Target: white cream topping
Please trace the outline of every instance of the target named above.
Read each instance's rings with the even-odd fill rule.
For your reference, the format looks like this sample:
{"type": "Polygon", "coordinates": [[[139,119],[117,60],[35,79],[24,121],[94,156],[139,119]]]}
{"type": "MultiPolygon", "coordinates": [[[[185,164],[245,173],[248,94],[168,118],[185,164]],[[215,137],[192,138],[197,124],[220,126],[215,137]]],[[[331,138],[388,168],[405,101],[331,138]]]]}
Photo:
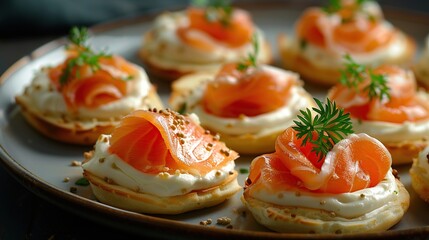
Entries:
{"type": "Polygon", "coordinates": [[[157,174],[150,174],[139,171],[122,160],[117,155],[108,153],[110,135],[102,135],[95,145],[95,151],[93,157],[87,162],[82,165],[83,169],[103,179],[108,178],[118,185],[129,189],[133,191],[150,194],[162,197],[166,197],[183,195],[192,191],[197,190],[206,189],[220,184],[229,176],[229,172],[233,171],[235,166],[234,160],[218,170],[213,170],[205,175],[201,176],[194,175],[190,173],[182,173],[178,170],[174,175],[164,172],[157,174]],[[102,139],[108,139],[104,142],[102,139]]]}
{"type": "Polygon", "coordinates": [[[393,202],[397,200],[399,190],[394,177],[390,170],[383,181],[374,187],[362,189],[354,192],[338,194],[326,194],[306,192],[300,192],[300,194],[296,194],[296,192],[282,191],[275,194],[265,189],[262,189],[251,191],[253,197],[259,200],[266,202],[285,206],[310,208],[323,210],[333,212],[340,217],[349,218],[358,217],[370,213],[375,214],[384,211],[389,202],[393,202]]]}
{"type": "MultiPolygon", "coordinates": [[[[312,105],[311,98],[308,98],[306,92],[300,85],[296,84],[291,88],[290,97],[285,105],[275,111],[251,117],[249,116],[245,116],[238,118],[225,118],[216,116],[206,112],[200,103],[205,89],[206,84],[202,84],[191,93],[186,99],[187,110],[198,115],[202,124],[206,127],[217,132],[233,135],[252,134],[259,136],[269,135],[269,134],[283,130],[292,125],[295,118],[301,109],[308,107],[312,105]]],[[[294,81],[299,81],[299,76],[295,73],[279,69],[271,66],[264,65],[259,67],[264,71],[273,71],[273,75],[278,77],[280,79],[294,79],[294,81]]]]}
{"type": "MultiPolygon", "coordinates": [[[[144,104],[144,98],[148,95],[151,85],[145,72],[141,67],[134,65],[134,67],[138,69],[138,74],[133,79],[127,80],[128,88],[127,86],[128,91],[124,97],[116,101],[111,102],[96,108],[89,109],[81,106],[75,113],[68,110],[66,103],[61,93],[56,91],[50,80],[46,69],[42,69],[36,73],[34,78],[30,85],[26,87],[25,92],[22,96],[33,111],[41,112],[53,117],[62,117],[72,119],[78,118],[80,120],[90,120],[94,118],[101,120],[107,120],[111,118],[118,118],[123,116],[134,110],[141,108],[144,104]]],[[[117,76],[126,76],[122,72],[115,69],[107,68],[106,70],[117,76]]]]}
{"type": "MultiPolygon", "coordinates": [[[[214,45],[215,49],[209,52],[193,47],[183,42],[176,33],[177,28],[190,25],[185,11],[178,12],[168,12],[161,15],[155,19],[151,32],[153,37],[145,40],[143,44],[143,48],[150,53],[150,61],[159,66],[166,68],[177,68],[185,70],[197,68],[199,71],[217,69],[220,64],[227,62],[233,62],[241,60],[246,57],[249,52],[254,51],[251,42],[240,47],[232,48],[218,42],[214,45]]],[[[258,62],[267,62],[270,56],[266,48],[262,47],[265,43],[264,37],[262,31],[256,29],[260,47],[260,51],[258,55],[258,62]]],[[[206,34],[195,31],[195,34],[202,35],[206,34]]]]}

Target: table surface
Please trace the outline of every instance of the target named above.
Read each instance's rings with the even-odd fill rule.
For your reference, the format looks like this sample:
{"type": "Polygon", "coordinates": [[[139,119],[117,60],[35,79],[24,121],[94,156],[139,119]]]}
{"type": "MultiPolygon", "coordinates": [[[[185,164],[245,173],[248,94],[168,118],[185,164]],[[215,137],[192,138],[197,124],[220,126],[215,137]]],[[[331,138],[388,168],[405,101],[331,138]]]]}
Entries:
{"type": "MultiPolygon", "coordinates": [[[[100,238],[128,239],[137,237],[125,232],[118,229],[108,228],[106,226],[75,214],[50,203],[43,199],[35,195],[18,182],[0,165],[0,181],[3,187],[0,197],[0,239],[75,239],[100,238]]],[[[59,36],[46,36],[27,37],[16,39],[0,39],[0,74],[2,74],[6,69],[20,58],[28,54],[33,50],[59,36]]],[[[422,4],[423,1],[414,0],[418,5],[410,4],[410,1],[392,1],[388,4],[429,12],[428,4],[422,4]]]]}

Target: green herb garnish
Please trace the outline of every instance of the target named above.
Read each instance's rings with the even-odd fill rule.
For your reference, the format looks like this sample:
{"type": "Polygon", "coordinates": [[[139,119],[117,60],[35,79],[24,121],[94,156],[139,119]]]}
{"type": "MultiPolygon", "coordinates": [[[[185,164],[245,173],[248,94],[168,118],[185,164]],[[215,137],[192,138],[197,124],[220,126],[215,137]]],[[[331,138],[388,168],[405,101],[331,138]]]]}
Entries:
{"type": "Polygon", "coordinates": [[[341,0],[329,0],[328,4],[322,9],[328,14],[332,14],[338,12],[342,7],[341,0]]]}
{"type": "Polygon", "coordinates": [[[215,22],[219,21],[223,26],[227,26],[230,24],[233,11],[233,7],[231,5],[231,1],[229,0],[193,0],[191,4],[197,7],[205,8],[205,17],[207,21],[211,22],[215,22]]]}
{"type": "Polygon", "coordinates": [[[257,34],[254,34],[252,37],[252,42],[253,50],[254,51],[249,53],[247,59],[244,60],[244,61],[237,64],[237,70],[241,71],[245,71],[246,70],[250,67],[252,66],[255,67],[257,66],[257,57],[259,53],[259,43],[258,39],[257,34]]]}
{"type": "Polygon", "coordinates": [[[246,168],[240,168],[239,170],[240,174],[244,174],[249,173],[249,170],[246,168]]]}
{"type": "MultiPolygon", "coordinates": [[[[342,1],[343,0],[329,0],[327,5],[322,8],[327,14],[333,14],[339,11],[343,8],[342,1]]],[[[358,8],[362,8],[361,7],[364,3],[368,1],[369,0],[355,0],[355,2],[358,8]]]]}
{"type": "Polygon", "coordinates": [[[75,182],[75,185],[82,186],[87,186],[89,185],[89,181],[85,178],[84,177],[79,179],[75,182]]]}
{"type": "MultiPolygon", "coordinates": [[[[103,52],[96,53],[85,43],[88,39],[88,32],[87,28],[81,27],[83,28],[73,27],[70,31],[69,35],[69,39],[72,44],[68,48],[76,47],[77,52],[78,50],[78,55],[68,61],[66,67],[63,71],[62,75],[60,77],[60,84],[63,85],[67,83],[72,73],[72,69],[77,66],[88,65],[92,71],[96,71],[100,69],[99,60],[103,57],[108,57],[112,56],[103,52]]],[[[78,71],[75,76],[79,78],[80,74],[78,71]]]]}
{"type": "Polygon", "coordinates": [[[335,102],[331,102],[328,98],[326,105],[316,98],[313,98],[318,106],[311,109],[316,113],[313,119],[312,111],[308,108],[305,110],[300,110],[301,115],[297,116],[300,121],[294,120],[294,123],[297,125],[292,128],[297,131],[297,135],[298,139],[303,138],[302,144],[305,145],[308,141],[314,145],[311,151],[316,153],[319,158],[319,161],[325,157],[326,155],[333,147],[337,143],[353,132],[352,125],[349,113],[344,113],[344,109],[338,109],[335,102]]]}
{"type": "Polygon", "coordinates": [[[352,59],[350,55],[346,54],[343,58],[346,60],[345,65],[345,70],[341,71],[340,83],[350,88],[353,88],[357,91],[359,91],[358,87],[363,81],[369,77],[370,81],[368,85],[363,88],[362,90],[367,93],[370,99],[377,98],[381,100],[384,98],[390,98],[390,89],[387,85],[387,80],[385,76],[380,74],[373,74],[372,70],[368,70],[365,66],[357,63],[352,59]]]}

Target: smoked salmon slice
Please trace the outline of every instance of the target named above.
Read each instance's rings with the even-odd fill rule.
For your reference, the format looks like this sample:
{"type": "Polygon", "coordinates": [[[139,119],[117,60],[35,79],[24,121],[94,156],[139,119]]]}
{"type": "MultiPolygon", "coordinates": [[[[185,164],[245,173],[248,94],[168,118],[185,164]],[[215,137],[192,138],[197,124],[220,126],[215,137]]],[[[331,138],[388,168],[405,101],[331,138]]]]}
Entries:
{"type": "Polygon", "coordinates": [[[211,51],[215,49],[217,44],[221,44],[233,48],[240,47],[248,43],[252,36],[254,31],[253,22],[248,12],[238,9],[234,9],[230,15],[222,10],[217,8],[216,12],[218,16],[214,19],[208,19],[207,9],[193,7],[189,7],[186,12],[189,20],[189,25],[178,28],[177,33],[180,39],[189,45],[206,51],[211,51]]]}
{"type": "Polygon", "coordinates": [[[74,110],[80,107],[84,107],[92,109],[122,98],[127,94],[129,84],[127,80],[131,79],[137,75],[138,71],[133,65],[129,63],[123,58],[115,55],[109,56],[103,56],[97,57],[97,62],[96,67],[78,63],[72,64],[79,56],[80,49],[77,45],[67,51],[68,58],[61,64],[48,70],[48,75],[53,86],[62,94],[69,109],[74,110]],[[65,73],[66,70],[68,73],[67,79],[62,79],[65,73]]]}
{"type": "Polygon", "coordinates": [[[244,72],[237,70],[237,64],[231,63],[223,66],[213,81],[208,82],[202,101],[202,105],[207,112],[217,116],[229,118],[236,118],[241,115],[250,116],[255,116],[273,111],[285,105],[290,97],[290,90],[297,82],[293,75],[281,75],[277,74],[273,71],[268,71],[262,67],[256,68],[250,68],[244,72]]]}
{"type": "Polygon", "coordinates": [[[370,52],[386,45],[392,40],[395,32],[393,28],[385,25],[381,12],[376,14],[363,11],[359,1],[344,1],[341,2],[341,7],[338,11],[329,13],[319,8],[311,8],[305,11],[296,24],[296,31],[299,38],[316,46],[327,49],[351,52],[370,52]]]}
{"type": "Polygon", "coordinates": [[[125,117],[117,128],[112,132],[110,142],[109,152],[116,155],[121,159],[140,171],[145,173],[156,174],[162,172],[166,172],[173,174],[177,171],[203,175],[215,169],[219,169],[228,163],[238,158],[238,153],[226,147],[224,143],[219,141],[219,137],[211,135],[210,132],[206,131],[189,116],[184,116],[170,110],[138,110],[125,117]]]}
{"type": "MultiPolygon", "coordinates": [[[[259,189],[265,189],[273,192],[298,190],[303,191],[338,194],[340,193],[353,192],[362,189],[375,186],[384,178],[391,167],[391,156],[387,149],[377,140],[365,134],[351,134],[346,138],[337,143],[331,151],[323,159],[319,160],[316,155],[308,155],[307,149],[311,149],[311,146],[302,146],[302,140],[297,138],[297,133],[294,129],[290,127],[283,132],[277,139],[276,144],[276,151],[270,154],[266,154],[258,157],[253,160],[250,167],[250,173],[245,186],[251,191],[256,191],[259,189]]],[[[306,142],[307,145],[312,143],[306,142]]]]}
{"type": "Polygon", "coordinates": [[[347,87],[339,83],[331,89],[328,94],[328,98],[334,101],[354,118],[362,120],[391,122],[394,123],[402,123],[406,121],[415,122],[429,118],[429,103],[418,96],[417,89],[417,85],[414,77],[411,72],[399,67],[390,65],[382,65],[372,70],[373,74],[383,75],[386,79],[390,97],[382,99],[376,98],[370,98],[364,90],[368,85],[370,81],[368,77],[358,85],[357,89],[347,87]]]}

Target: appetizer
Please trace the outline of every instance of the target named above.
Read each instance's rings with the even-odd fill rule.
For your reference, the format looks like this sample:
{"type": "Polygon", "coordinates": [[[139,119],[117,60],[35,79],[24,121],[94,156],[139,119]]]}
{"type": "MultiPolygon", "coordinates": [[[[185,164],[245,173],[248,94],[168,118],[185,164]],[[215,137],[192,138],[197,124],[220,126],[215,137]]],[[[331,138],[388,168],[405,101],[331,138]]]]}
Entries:
{"type": "Polygon", "coordinates": [[[304,80],[308,80],[318,84],[327,85],[332,85],[338,82],[339,76],[339,71],[343,66],[343,55],[347,53],[359,62],[365,65],[394,64],[407,64],[412,62],[416,48],[414,40],[385,20],[379,5],[375,1],[363,0],[330,0],[329,5],[323,8],[312,7],[306,10],[298,20],[295,27],[295,37],[280,35],[278,41],[281,57],[286,68],[300,73],[304,80]]]}
{"type": "Polygon", "coordinates": [[[96,144],[94,151],[86,153],[86,159],[83,164],[84,175],[89,181],[95,196],[101,202],[124,209],[143,213],[162,214],[177,214],[218,204],[233,196],[240,188],[237,182],[237,173],[234,169],[234,160],[238,157],[237,153],[228,148],[214,136],[200,126],[196,115],[184,116],[170,110],[153,110],[138,110],[123,118],[118,127],[109,135],[101,135],[96,144]]]}
{"type": "Polygon", "coordinates": [[[269,44],[265,39],[262,31],[255,26],[250,15],[247,11],[233,7],[225,0],[198,1],[207,3],[206,4],[191,6],[187,9],[183,11],[164,13],[155,19],[153,27],[149,31],[144,34],[144,39],[139,54],[141,58],[153,75],[170,80],[174,80],[186,74],[204,71],[217,71],[222,64],[230,62],[235,62],[245,57],[252,46],[250,39],[252,35],[257,34],[259,43],[261,47],[261,53],[258,57],[257,61],[261,63],[267,63],[271,61],[271,54],[269,44]]]}
{"type": "Polygon", "coordinates": [[[71,43],[66,48],[67,59],[55,67],[44,67],[36,73],[33,79],[21,95],[16,96],[16,101],[28,123],[45,136],[62,142],[86,145],[93,145],[101,133],[109,133],[123,116],[134,110],[152,107],[162,107],[162,103],[157,94],[155,88],[151,85],[145,72],[142,68],[127,61],[122,57],[101,52],[97,53],[87,45],[88,33],[86,28],[71,28],[69,39],[71,43]]]}
{"type": "Polygon", "coordinates": [[[427,147],[419,153],[418,157],[414,158],[412,166],[410,170],[411,184],[413,188],[420,197],[422,199],[426,202],[429,203],[429,147],[427,147]]]}
{"type": "Polygon", "coordinates": [[[401,220],[409,205],[409,194],[399,180],[394,177],[391,168],[391,156],[382,143],[366,134],[353,134],[350,117],[341,110],[337,109],[336,104],[328,100],[325,105],[316,99],[318,107],[314,107],[315,117],[310,109],[302,110],[296,125],[285,130],[277,139],[274,153],[261,155],[252,161],[249,174],[242,197],[244,203],[259,223],[275,231],[282,232],[307,233],[342,233],[373,232],[386,230],[401,220]]]}
{"type": "Polygon", "coordinates": [[[274,142],[277,136],[293,123],[292,121],[301,108],[314,105],[312,98],[304,89],[298,75],[292,72],[266,65],[259,65],[256,61],[259,49],[258,40],[253,39],[254,50],[249,54],[248,58],[238,63],[227,63],[216,73],[198,73],[184,76],[172,84],[172,94],[169,102],[173,109],[197,114],[203,126],[209,130],[220,134],[221,138],[228,146],[242,154],[254,154],[270,152],[274,149],[274,142]]]}
{"type": "Polygon", "coordinates": [[[355,62],[349,55],[345,57],[346,64],[339,83],[328,92],[328,98],[335,102],[347,112],[351,114],[354,131],[359,132],[366,133],[378,139],[385,145],[392,155],[393,160],[393,164],[411,163],[413,158],[417,156],[419,152],[428,145],[427,136],[429,136],[429,95],[423,91],[417,91],[416,84],[412,71],[395,66],[389,65],[383,65],[373,69],[365,67],[355,62]]]}
{"type": "Polygon", "coordinates": [[[418,81],[425,89],[429,90],[429,36],[428,34],[425,44],[424,49],[417,63],[414,67],[414,71],[416,75],[416,77],[418,81]]]}

